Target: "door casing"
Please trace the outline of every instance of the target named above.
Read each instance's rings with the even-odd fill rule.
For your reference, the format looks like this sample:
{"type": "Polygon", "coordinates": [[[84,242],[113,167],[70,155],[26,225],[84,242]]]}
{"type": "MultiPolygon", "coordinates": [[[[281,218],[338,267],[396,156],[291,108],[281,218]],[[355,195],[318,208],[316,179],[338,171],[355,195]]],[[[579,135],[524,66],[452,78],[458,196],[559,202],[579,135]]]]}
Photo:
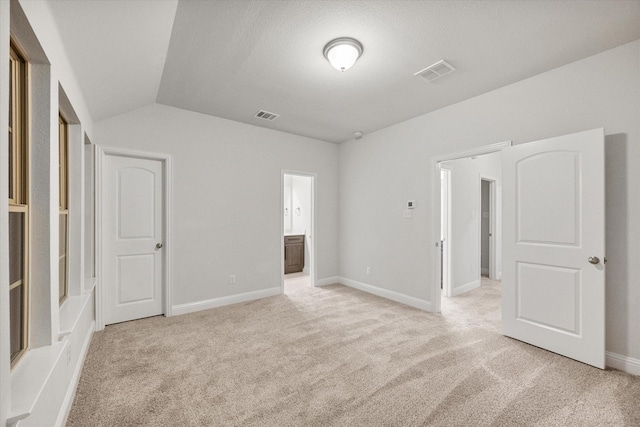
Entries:
{"type": "Polygon", "coordinates": [[[106,251],[104,246],[106,243],[103,211],[106,204],[105,200],[106,196],[103,185],[107,168],[105,167],[108,156],[116,156],[161,161],[164,181],[163,185],[164,205],[164,223],[162,227],[164,235],[163,260],[163,301],[164,315],[169,318],[172,314],[171,272],[172,234],[172,190],[171,155],[135,151],[118,148],[96,146],[97,151],[96,174],[97,191],[96,204],[96,232],[97,236],[96,273],[98,277],[96,295],[96,330],[103,330],[105,326],[104,311],[106,285],[102,282],[106,251]]]}

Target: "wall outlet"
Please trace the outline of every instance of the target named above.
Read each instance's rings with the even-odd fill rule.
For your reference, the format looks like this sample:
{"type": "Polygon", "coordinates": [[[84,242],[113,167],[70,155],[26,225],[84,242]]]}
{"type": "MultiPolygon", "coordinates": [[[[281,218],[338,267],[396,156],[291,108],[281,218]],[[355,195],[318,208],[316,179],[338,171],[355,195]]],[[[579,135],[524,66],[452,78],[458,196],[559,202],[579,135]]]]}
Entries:
{"type": "Polygon", "coordinates": [[[229,277],[229,284],[236,284],[236,276],[233,274],[232,273],[229,277]]]}
{"type": "Polygon", "coordinates": [[[372,267],[368,266],[366,268],[366,274],[369,275],[371,274],[371,268],[372,267]]]}

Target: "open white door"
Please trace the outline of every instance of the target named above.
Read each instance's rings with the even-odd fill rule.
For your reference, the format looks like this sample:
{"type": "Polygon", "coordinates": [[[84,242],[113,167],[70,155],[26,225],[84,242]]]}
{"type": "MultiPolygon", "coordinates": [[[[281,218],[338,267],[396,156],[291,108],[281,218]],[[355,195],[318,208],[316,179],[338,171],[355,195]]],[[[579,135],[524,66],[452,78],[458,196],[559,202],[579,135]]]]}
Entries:
{"type": "Polygon", "coordinates": [[[604,129],[597,129],[519,145],[503,149],[503,269],[502,334],[603,369],[605,365],[605,240],[604,129]]]}

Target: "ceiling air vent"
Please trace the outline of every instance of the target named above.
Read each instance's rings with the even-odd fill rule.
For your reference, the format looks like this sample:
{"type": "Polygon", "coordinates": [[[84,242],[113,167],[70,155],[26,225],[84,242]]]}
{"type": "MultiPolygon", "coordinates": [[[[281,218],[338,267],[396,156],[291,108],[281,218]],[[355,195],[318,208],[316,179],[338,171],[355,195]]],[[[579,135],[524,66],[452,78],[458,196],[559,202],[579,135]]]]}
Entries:
{"type": "Polygon", "coordinates": [[[270,121],[272,121],[279,117],[279,115],[274,113],[268,112],[263,110],[259,110],[254,116],[254,117],[265,120],[270,121]]]}
{"type": "Polygon", "coordinates": [[[456,70],[455,68],[444,60],[441,60],[428,67],[414,74],[414,75],[423,77],[429,81],[433,81],[456,70]]]}

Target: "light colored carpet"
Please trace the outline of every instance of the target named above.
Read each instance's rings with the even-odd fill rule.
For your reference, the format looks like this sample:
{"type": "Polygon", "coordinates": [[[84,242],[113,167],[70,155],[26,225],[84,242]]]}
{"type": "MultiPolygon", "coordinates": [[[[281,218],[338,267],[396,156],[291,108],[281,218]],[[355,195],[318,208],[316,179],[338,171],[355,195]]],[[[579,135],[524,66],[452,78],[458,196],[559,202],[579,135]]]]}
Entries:
{"type": "Polygon", "coordinates": [[[338,285],[321,288],[301,287],[286,295],[170,318],[157,317],[110,326],[93,337],[67,426],[210,426],[233,425],[266,426],[485,426],[605,426],[640,426],[640,379],[617,371],[602,371],[499,335],[499,283],[489,283],[468,294],[444,301],[442,315],[433,315],[338,285]]]}

